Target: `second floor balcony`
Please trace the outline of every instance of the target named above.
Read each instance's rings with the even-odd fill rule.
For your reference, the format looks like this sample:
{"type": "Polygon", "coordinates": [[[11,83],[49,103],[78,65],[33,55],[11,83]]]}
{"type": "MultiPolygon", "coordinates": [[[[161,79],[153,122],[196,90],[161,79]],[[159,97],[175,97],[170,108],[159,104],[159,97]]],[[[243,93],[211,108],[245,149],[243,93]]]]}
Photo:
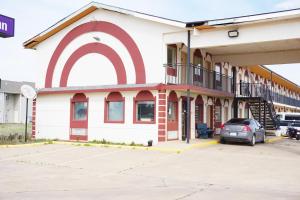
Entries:
{"type": "Polygon", "coordinates": [[[189,70],[186,64],[165,64],[165,84],[182,85],[191,85],[209,89],[221,91],[223,92],[234,93],[233,80],[231,76],[224,75],[219,72],[207,69],[199,65],[190,64],[189,70]]]}

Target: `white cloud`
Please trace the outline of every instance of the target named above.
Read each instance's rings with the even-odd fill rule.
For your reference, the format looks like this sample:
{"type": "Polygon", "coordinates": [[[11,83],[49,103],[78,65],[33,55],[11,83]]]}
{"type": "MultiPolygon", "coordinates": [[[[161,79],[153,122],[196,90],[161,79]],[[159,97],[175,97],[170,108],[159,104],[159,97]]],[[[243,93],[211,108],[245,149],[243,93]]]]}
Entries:
{"type": "Polygon", "coordinates": [[[284,9],[282,10],[291,9],[300,8],[300,0],[284,0],[286,1],[282,1],[276,4],[275,7],[276,8],[281,10],[284,9]]]}

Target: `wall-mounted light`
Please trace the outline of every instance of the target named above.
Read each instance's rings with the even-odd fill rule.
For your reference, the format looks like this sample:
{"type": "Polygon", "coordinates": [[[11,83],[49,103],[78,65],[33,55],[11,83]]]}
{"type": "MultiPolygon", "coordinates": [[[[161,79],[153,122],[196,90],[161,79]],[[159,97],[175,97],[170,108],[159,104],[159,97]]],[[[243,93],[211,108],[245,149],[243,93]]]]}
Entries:
{"type": "Polygon", "coordinates": [[[232,31],[228,31],[228,37],[230,38],[234,38],[239,36],[239,34],[238,30],[230,30],[232,31]]]}
{"type": "Polygon", "coordinates": [[[94,36],[93,39],[99,42],[100,40],[100,38],[96,36],[94,36]]]}

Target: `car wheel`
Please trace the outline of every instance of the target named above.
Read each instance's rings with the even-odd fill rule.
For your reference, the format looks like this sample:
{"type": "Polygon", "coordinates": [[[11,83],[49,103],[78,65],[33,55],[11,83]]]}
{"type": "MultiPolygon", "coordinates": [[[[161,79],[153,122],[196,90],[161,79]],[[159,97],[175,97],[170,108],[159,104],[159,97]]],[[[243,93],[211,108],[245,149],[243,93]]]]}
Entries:
{"type": "Polygon", "coordinates": [[[253,135],[251,140],[250,143],[251,146],[255,146],[256,140],[256,139],[255,135],[253,135]]]}
{"type": "Polygon", "coordinates": [[[263,135],[262,141],[260,142],[265,143],[266,137],[265,132],[263,135]]]}
{"type": "Polygon", "coordinates": [[[221,138],[220,141],[221,144],[226,144],[226,142],[224,138],[221,138]]]}
{"type": "Polygon", "coordinates": [[[296,136],[296,140],[300,140],[300,136],[299,134],[296,136]]]}

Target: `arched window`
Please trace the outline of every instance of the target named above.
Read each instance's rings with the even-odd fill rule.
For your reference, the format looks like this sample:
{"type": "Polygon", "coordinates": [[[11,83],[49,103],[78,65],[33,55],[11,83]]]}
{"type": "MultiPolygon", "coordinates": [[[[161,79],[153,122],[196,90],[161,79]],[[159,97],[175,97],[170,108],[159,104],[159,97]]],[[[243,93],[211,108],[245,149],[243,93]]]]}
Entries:
{"type": "Polygon", "coordinates": [[[177,117],[178,109],[178,99],[176,93],[173,91],[172,91],[169,96],[168,99],[168,121],[177,121],[178,115],[177,117]]]}
{"type": "Polygon", "coordinates": [[[196,66],[202,67],[203,65],[203,59],[200,49],[196,49],[194,53],[193,64],[198,65],[196,66]]]}
{"type": "Polygon", "coordinates": [[[117,92],[111,92],[105,99],[105,110],[104,114],[105,114],[104,118],[104,122],[107,123],[124,123],[125,117],[125,99],[126,98],[122,97],[121,93],[117,92]]]}
{"type": "Polygon", "coordinates": [[[194,66],[195,64],[194,71],[194,78],[193,76],[194,82],[202,83],[203,81],[203,59],[200,49],[196,49],[194,53],[193,62],[194,66]]]}
{"type": "Polygon", "coordinates": [[[134,99],[134,110],[133,115],[134,113],[133,119],[133,123],[150,124],[154,124],[155,122],[155,98],[150,91],[140,91],[134,99]]]}
{"type": "Polygon", "coordinates": [[[88,98],[82,93],[77,93],[79,94],[75,94],[71,100],[71,104],[70,125],[70,140],[87,140],[88,117],[88,98]]]}

